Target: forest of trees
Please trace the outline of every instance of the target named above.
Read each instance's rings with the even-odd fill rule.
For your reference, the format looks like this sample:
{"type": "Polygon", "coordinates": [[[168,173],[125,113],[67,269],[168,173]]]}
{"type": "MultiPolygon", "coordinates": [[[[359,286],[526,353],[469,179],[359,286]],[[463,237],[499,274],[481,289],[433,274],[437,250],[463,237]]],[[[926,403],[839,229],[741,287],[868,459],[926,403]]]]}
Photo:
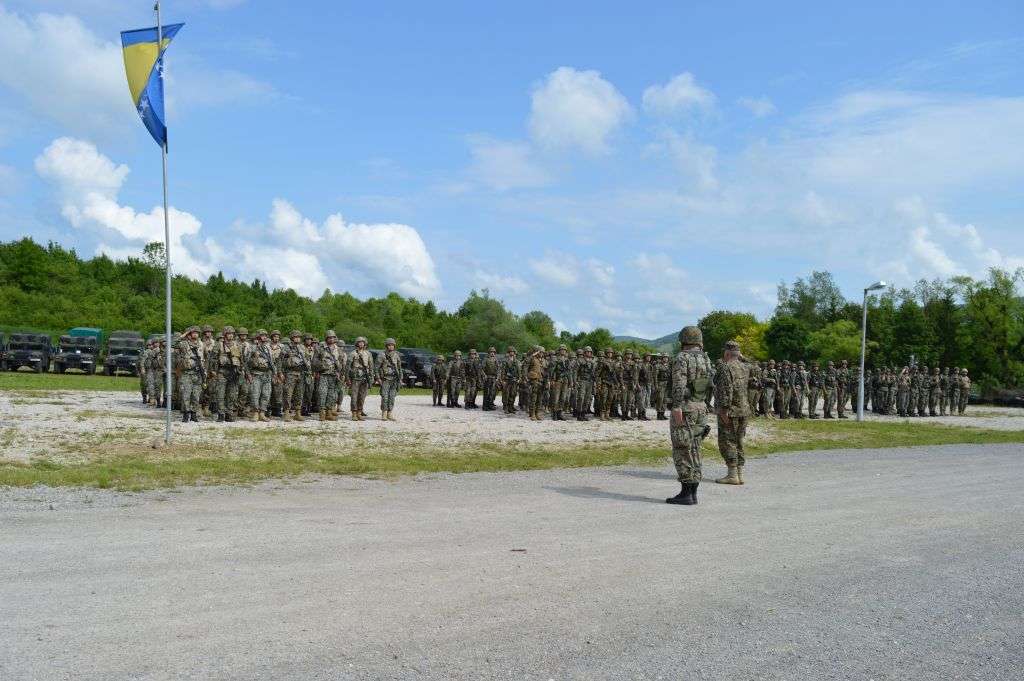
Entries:
{"type": "MultiPolygon", "coordinates": [[[[1008,272],[993,268],[985,281],[962,276],[947,280],[919,281],[913,289],[888,289],[868,298],[868,365],[903,367],[913,361],[933,367],[968,367],[973,381],[987,390],[1024,388],[1024,300],[1018,290],[1024,271],[1008,272]]],[[[714,310],[699,321],[708,350],[720,348],[728,338],[738,339],[745,354],[756,359],[839,360],[860,361],[862,301],[845,299],[829,272],[813,272],[810,276],[779,287],[777,307],[772,318],[764,323],[747,313],[714,310]]]]}
{"type": "MultiPolygon", "coordinates": [[[[440,311],[434,304],[396,295],[359,300],[347,293],[326,292],[315,301],[288,290],[268,290],[265,283],[229,280],[219,273],[202,282],[175,276],[173,314],[178,327],[193,323],[273,328],[286,332],[294,327],[321,334],[330,327],[348,341],[362,334],[377,348],[391,335],[404,346],[427,348],[438,352],[514,345],[521,349],[534,344],[646,349],[642,344],[616,342],[606,328],[578,334],[556,334],[552,318],[540,310],[517,316],[486,292],[472,292],[456,312],[440,311]]],[[[890,289],[868,298],[868,364],[902,366],[914,359],[922,364],[968,367],[974,381],[987,389],[1024,387],[1024,300],[1018,290],[1024,271],[1010,272],[993,269],[985,281],[958,276],[949,280],[921,281],[912,289],[890,289]]],[[[44,247],[26,238],[0,244],[0,329],[35,329],[57,334],[73,326],[96,326],[107,330],[132,329],[150,333],[162,332],[164,316],[162,246],[151,243],[139,257],[117,262],[103,255],[87,259],[52,243],[44,247]]],[[[771,319],[763,322],[747,312],[713,311],[699,321],[708,351],[716,356],[726,339],[738,339],[746,355],[757,359],[832,360],[859,359],[861,300],[846,300],[829,272],[817,272],[778,288],[778,304],[771,319]]]]}
{"type": "MultiPolygon", "coordinates": [[[[176,330],[195,323],[219,327],[225,324],[280,330],[286,334],[294,327],[322,335],[329,328],[350,343],[356,336],[365,336],[372,347],[381,347],[385,338],[394,336],[403,347],[423,347],[440,353],[459,349],[515,346],[521,350],[536,343],[549,348],[563,342],[571,347],[645,347],[636,343],[617,343],[607,329],[599,328],[587,333],[556,333],[553,319],[540,310],[517,316],[485,291],[471,293],[455,313],[438,310],[432,301],[421,302],[392,293],[385,297],[360,300],[347,293],[326,292],[315,301],[289,290],[268,290],[264,282],[245,283],[227,279],[219,273],[202,282],[175,275],[173,286],[173,316],[176,330]]],[[[106,330],[127,329],[159,334],[164,328],[164,278],[162,244],[150,244],[139,257],[117,262],[104,255],[82,260],[75,252],[52,243],[44,247],[27,238],[0,244],[0,329],[40,330],[56,335],[74,326],[94,326],[106,330]]]]}

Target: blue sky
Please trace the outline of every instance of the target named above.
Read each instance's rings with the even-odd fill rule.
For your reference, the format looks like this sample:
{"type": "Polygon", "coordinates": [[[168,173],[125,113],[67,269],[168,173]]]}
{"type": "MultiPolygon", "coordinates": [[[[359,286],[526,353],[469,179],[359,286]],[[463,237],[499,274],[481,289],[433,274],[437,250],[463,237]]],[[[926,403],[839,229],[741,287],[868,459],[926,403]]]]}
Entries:
{"type": "MultiPolygon", "coordinates": [[[[879,277],[905,286],[922,277],[984,274],[989,266],[1024,267],[1024,199],[1024,7],[1019,2],[703,3],[410,3],[276,2],[253,0],[167,0],[165,19],[187,22],[167,56],[175,269],[200,277],[219,271],[316,296],[326,287],[365,296],[394,290],[455,308],[471,289],[487,288],[518,312],[541,308],[572,332],[603,325],[618,333],[658,337],[719,307],[771,314],[776,284],[819,269],[831,269],[849,296],[879,277]]],[[[117,33],[153,23],[149,0],[0,1],[0,238],[54,239],[89,255],[100,250],[124,258],[161,236],[159,152],[136,117],[125,84],[117,33]]]]}

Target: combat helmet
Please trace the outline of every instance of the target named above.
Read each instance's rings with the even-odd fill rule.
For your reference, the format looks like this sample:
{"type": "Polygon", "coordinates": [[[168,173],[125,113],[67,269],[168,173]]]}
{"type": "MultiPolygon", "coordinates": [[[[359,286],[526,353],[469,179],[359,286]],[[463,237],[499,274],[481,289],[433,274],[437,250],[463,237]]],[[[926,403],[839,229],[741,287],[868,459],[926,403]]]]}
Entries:
{"type": "Polygon", "coordinates": [[[495,347],[494,346],[490,346],[488,349],[488,353],[495,353],[497,352],[495,347]]]}
{"type": "Polygon", "coordinates": [[[507,348],[506,352],[517,353],[517,351],[515,347],[511,345],[510,344],[507,348]]]}
{"type": "Polygon", "coordinates": [[[275,329],[270,332],[270,337],[276,336],[281,337],[281,335],[282,335],[280,331],[276,329],[275,329]]]}
{"type": "Polygon", "coordinates": [[[302,332],[296,329],[291,331],[289,335],[289,339],[296,338],[302,338],[302,332]]]}
{"type": "Polygon", "coordinates": [[[213,333],[214,330],[212,326],[207,324],[208,325],[203,325],[201,331],[204,333],[208,332],[213,333]]]}
{"type": "Polygon", "coordinates": [[[703,341],[702,332],[700,328],[696,326],[686,326],[679,332],[679,338],[681,345],[695,345],[703,347],[703,341]]]}
{"type": "Polygon", "coordinates": [[[267,331],[266,330],[261,328],[256,330],[255,335],[258,337],[267,335],[267,331]]]}
{"type": "Polygon", "coordinates": [[[453,354],[453,357],[461,357],[462,355],[462,354],[460,350],[456,350],[453,354]]]}
{"type": "Polygon", "coordinates": [[[397,345],[397,344],[394,338],[389,338],[385,339],[384,344],[385,346],[390,345],[397,345]]]}
{"type": "Polygon", "coordinates": [[[333,329],[328,329],[330,330],[327,330],[325,335],[325,339],[333,338],[337,339],[337,335],[333,329]]]}
{"type": "Polygon", "coordinates": [[[235,333],[235,329],[231,326],[229,325],[225,325],[222,329],[222,334],[226,334],[230,333],[233,334],[235,333]]]}
{"type": "Polygon", "coordinates": [[[361,336],[359,336],[354,341],[357,346],[359,342],[363,342],[364,344],[368,343],[366,338],[361,336]]]}
{"type": "Polygon", "coordinates": [[[248,331],[246,327],[239,327],[236,331],[237,335],[241,336],[243,335],[248,336],[248,331]]]}

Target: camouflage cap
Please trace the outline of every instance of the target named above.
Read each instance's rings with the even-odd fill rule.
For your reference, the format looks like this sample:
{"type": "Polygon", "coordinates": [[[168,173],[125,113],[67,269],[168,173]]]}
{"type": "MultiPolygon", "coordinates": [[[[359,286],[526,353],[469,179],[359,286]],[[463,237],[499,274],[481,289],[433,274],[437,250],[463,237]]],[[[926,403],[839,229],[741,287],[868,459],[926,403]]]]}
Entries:
{"type": "Polygon", "coordinates": [[[969,372],[967,368],[964,368],[960,370],[961,375],[962,374],[968,374],[969,372]]]}
{"type": "Polygon", "coordinates": [[[583,349],[584,352],[591,352],[592,354],[593,350],[592,347],[588,345],[589,346],[585,346],[583,349]]]}
{"type": "Polygon", "coordinates": [[[211,325],[204,325],[202,328],[202,332],[204,333],[208,332],[213,333],[214,329],[211,325]]]}
{"type": "Polygon", "coordinates": [[[395,339],[393,338],[389,338],[385,339],[384,344],[385,346],[390,345],[397,345],[395,339]]]}
{"type": "Polygon", "coordinates": [[[235,331],[233,327],[229,325],[225,325],[222,330],[223,335],[224,334],[231,333],[235,333],[235,331]]]}
{"type": "Polygon", "coordinates": [[[739,350],[740,346],[738,342],[734,340],[728,340],[724,345],[724,350],[739,350]]]}
{"type": "Polygon", "coordinates": [[[679,336],[680,343],[683,345],[696,345],[703,346],[703,341],[702,332],[700,328],[696,326],[686,326],[680,331],[679,336]]]}
{"type": "Polygon", "coordinates": [[[303,334],[300,330],[292,330],[289,335],[289,338],[297,338],[295,337],[301,338],[303,334]]]}
{"type": "Polygon", "coordinates": [[[330,329],[328,330],[327,330],[325,335],[325,339],[330,338],[337,338],[337,336],[334,330],[330,329]]]}
{"type": "Polygon", "coordinates": [[[248,331],[246,327],[238,327],[237,332],[238,335],[248,335],[248,331]]]}

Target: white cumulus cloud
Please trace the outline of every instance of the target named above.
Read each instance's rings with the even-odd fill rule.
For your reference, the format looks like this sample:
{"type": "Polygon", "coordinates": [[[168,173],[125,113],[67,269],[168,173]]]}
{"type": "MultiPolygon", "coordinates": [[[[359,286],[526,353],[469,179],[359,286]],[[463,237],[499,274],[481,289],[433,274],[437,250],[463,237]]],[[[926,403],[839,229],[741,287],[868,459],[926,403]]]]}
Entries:
{"type": "Polygon", "coordinates": [[[709,90],[699,85],[691,72],[684,72],[675,76],[663,85],[653,85],[645,89],[643,96],[643,107],[649,113],[662,116],[674,115],[696,109],[709,110],[715,106],[716,96],[709,90]]]}
{"type": "Polygon", "coordinates": [[[532,137],[543,146],[551,148],[578,148],[589,154],[602,154],[609,150],[608,137],[633,116],[632,107],[621,93],[596,70],[581,71],[563,66],[550,73],[545,80],[537,85],[532,92],[532,104],[529,126],[532,137]]]}
{"type": "Polygon", "coordinates": [[[494,293],[499,293],[522,294],[529,290],[529,286],[524,280],[517,276],[513,275],[504,275],[497,273],[485,271],[481,269],[477,269],[474,273],[473,278],[476,284],[482,288],[494,293]]]}
{"type": "Polygon", "coordinates": [[[537,164],[529,145],[519,142],[500,141],[484,135],[471,135],[468,139],[472,161],[469,171],[472,178],[494,189],[501,191],[518,188],[540,187],[548,184],[551,179],[548,173],[537,164]]]}
{"type": "Polygon", "coordinates": [[[750,97],[742,97],[738,100],[739,104],[745,108],[758,118],[762,118],[776,113],[777,109],[774,103],[766,96],[756,98],[750,97]]]}
{"type": "Polygon", "coordinates": [[[556,286],[567,287],[574,287],[579,281],[579,265],[575,258],[569,254],[554,252],[549,252],[542,258],[529,260],[530,269],[541,279],[556,286]]]}

